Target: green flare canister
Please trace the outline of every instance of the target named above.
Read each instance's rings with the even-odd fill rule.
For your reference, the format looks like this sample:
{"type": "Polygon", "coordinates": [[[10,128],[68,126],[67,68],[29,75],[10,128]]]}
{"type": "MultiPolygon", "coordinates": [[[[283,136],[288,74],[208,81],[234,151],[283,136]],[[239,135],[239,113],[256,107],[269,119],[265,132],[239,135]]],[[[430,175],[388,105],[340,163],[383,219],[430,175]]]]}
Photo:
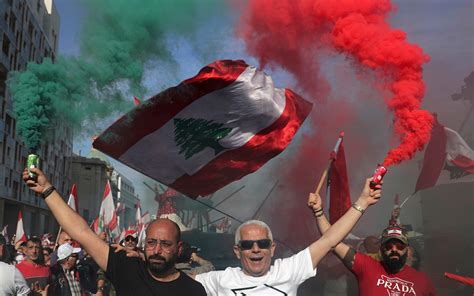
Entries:
{"type": "Polygon", "coordinates": [[[39,164],[39,156],[35,154],[29,154],[27,160],[27,164],[28,174],[30,178],[35,178],[38,176],[34,173],[32,173],[30,169],[34,168],[38,168],[39,164]]]}

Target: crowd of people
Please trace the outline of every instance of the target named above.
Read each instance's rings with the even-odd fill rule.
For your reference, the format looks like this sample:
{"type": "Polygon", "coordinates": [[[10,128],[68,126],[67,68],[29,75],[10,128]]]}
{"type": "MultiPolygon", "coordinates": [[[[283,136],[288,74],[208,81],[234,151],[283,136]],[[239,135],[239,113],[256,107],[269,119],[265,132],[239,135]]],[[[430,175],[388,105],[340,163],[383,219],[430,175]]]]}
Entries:
{"type": "Polygon", "coordinates": [[[316,276],[318,264],[331,250],[339,257],[345,266],[355,274],[358,282],[360,295],[391,295],[396,292],[417,295],[435,295],[432,283],[425,275],[409,266],[409,243],[403,228],[392,222],[383,232],[380,239],[367,239],[366,254],[355,250],[342,242],[350,232],[368,207],[377,203],[381,196],[381,184],[372,189],[368,178],[359,197],[339,220],[331,226],[324,215],[320,195],[309,193],[308,206],[312,211],[321,235],[314,234],[315,240],[301,251],[287,258],[277,259],[273,258],[277,247],[270,228],[265,222],[257,220],[246,221],[235,231],[235,244],[231,247],[241,266],[215,270],[211,262],[199,257],[197,249],[182,241],[179,226],[169,219],[156,219],[147,226],[143,248],[137,248],[137,234],[131,230],[119,244],[108,244],[104,236],[96,235],[82,217],[68,206],[43,173],[38,169],[31,169],[38,176],[32,179],[25,170],[23,178],[27,185],[44,199],[63,231],[59,235],[57,245],[32,236],[26,243],[15,246],[9,245],[0,235],[0,295],[227,295],[296,295],[299,285],[310,278],[316,276]]]}

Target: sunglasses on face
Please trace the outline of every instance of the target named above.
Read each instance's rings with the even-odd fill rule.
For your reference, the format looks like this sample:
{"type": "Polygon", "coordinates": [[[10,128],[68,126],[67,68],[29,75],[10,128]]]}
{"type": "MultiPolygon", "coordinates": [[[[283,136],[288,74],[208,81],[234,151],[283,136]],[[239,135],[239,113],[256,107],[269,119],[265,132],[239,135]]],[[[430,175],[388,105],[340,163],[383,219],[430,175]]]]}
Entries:
{"type": "Polygon", "coordinates": [[[129,237],[125,238],[126,243],[127,242],[131,242],[131,241],[135,242],[136,240],[136,239],[132,237],[129,237]]]}
{"type": "Polygon", "coordinates": [[[255,242],[259,248],[262,249],[266,249],[270,248],[272,241],[269,239],[262,239],[258,240],[240,240],[238,244],[241,250],[251,250],[253,246],[255,242]]]}
{"type": "Polygon", "coordinates": [[[387,251],[392,249],[395,246],[397,250],[403,251],[401,250],[403,250],[408,246],[401,242],[396,241],[398,242],[389,242],[384,245],[384,249],[387,251]]]}

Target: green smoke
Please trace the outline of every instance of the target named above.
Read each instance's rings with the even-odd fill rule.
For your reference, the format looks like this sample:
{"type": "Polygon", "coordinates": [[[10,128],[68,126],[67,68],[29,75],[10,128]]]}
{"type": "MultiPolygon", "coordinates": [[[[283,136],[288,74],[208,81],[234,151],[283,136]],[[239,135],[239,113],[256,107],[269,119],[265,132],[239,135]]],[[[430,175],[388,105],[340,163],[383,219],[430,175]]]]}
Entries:
{"type": "MultiPolygon", "coordinates": [[[[17,119],[17,131],[29,149],[38,147],[41,141],[56,124],[64,122],[70,125],[76,133],[87,133],[94,130],[95,124],[114,113],[120,113],[132,107],[132,95],[142,96],[147,91],[143,84],[145,67],[151,62],[155,65],[176,65],[169,47],[173,36],[190,37],[209,16],[217,13],[223,6],[222,1],[214,0],[85,0],[88,10],[87,18],[84,23],[80,39],[80,54],[76,57],[59,57],[53,64],[50,59],[45,59],[41,64],[29,63],[25,72],[11,72],[7,83],[13,99],[14,112],[17,119]]],[[[172,71],[172,67],[165,71],[172,71]]]]}

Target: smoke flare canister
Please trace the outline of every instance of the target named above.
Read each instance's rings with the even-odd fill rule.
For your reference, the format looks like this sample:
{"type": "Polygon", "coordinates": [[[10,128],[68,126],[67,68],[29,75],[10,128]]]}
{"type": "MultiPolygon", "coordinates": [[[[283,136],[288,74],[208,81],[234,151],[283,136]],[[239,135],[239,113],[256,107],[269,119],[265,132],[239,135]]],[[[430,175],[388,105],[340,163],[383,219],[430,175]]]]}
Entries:
{"type": "Polygon", "coordinates": [[[29,154],[27,160],[27,164],[28,174],[30,178],[35,178],[37,175],[33,173],[32,173],[30,169],[34,168],[38,168],[39,164],[39,156],[35,154],[29,154]]]}
{"type": "Polygon", "coordinates": [[[382,165],[378,165],[374,172],[374,173],[370,182],[370,187],[371,189],[375,189],[375,186],[381,184],[381,182],[383,178],[387,171],[386,167],[385,167],[382,165]]]}

